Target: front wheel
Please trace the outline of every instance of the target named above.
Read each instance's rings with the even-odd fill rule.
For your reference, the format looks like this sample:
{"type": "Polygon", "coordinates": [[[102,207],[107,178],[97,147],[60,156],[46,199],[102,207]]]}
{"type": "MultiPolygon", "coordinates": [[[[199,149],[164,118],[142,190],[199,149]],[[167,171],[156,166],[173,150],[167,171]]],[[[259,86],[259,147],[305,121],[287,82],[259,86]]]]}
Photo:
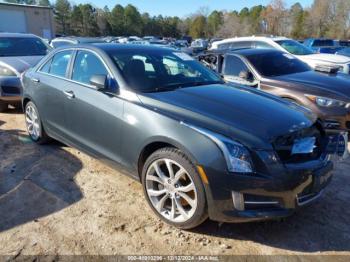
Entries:
{"type": "Polygon", "coordinates": [[[147,160],[144,166],[142,174],[142,181],[145,195],[148,202],[153,210],[161,219],[170,224],[179,228],[188,229],[196,227],[204,221],[207,217],[207,207],[204,189],[202,182],[195,167],[186,155],[177,149],[173,148],[163,148],[153,153],[147,160]]]}
{"type": "Polygon", "coordinates": [[[48,142],[50,139],[48,135],[46,133],[43,127],[39,113],[37,108],[33,102],[28,102],[25,107],[25,113],[26,127],[31,139],[35,142],[39,144],[43,144],[48,142]]]}

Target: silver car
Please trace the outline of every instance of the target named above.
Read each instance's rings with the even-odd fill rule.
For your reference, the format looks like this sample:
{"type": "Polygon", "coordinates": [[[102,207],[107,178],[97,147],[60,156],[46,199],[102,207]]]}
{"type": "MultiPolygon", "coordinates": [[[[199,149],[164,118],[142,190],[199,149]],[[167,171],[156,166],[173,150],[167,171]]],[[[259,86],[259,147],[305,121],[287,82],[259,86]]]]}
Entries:
{"type": "Polygon", "coordinates": [[[1,112],[7,109],[9,104],[14,105],[19,105],[22,97],[22,87],[19,75],[29,68],[37,64],[40,59],[47,54],[50,48],[41,38],[31,34],[7,33],[0,33],[0,112],[1,112]]]}

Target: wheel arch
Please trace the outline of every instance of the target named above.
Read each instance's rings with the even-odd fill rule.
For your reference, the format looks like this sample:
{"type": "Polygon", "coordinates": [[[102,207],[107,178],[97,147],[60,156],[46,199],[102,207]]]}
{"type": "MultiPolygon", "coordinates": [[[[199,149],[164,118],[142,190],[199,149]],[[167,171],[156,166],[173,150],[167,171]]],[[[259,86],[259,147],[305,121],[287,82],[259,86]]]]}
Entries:
{"type": "Polygon", "coordinates": [[[148,157],[161,148],[170,147],[178,149],[187,155],[188,157],[195,166],[197,162],[197,160],[190,151],[184,146],[180,143],[168,137],[153,137],[145,142],[140,151],[137,163],[137,168],[140,181],[141,181],[142,171],[143,168],[146,161],[148,157]]]}

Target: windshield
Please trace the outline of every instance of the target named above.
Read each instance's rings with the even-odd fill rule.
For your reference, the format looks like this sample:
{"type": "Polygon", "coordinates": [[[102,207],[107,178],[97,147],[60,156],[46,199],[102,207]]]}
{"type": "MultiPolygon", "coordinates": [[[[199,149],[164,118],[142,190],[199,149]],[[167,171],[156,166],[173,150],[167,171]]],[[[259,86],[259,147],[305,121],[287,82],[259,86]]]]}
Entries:
{"type": "Polygon", "coordinates": [[[219,83],[223,83],[220,77],[215,73],[205,67],[185,53],[163,49],[144,50],[114,50],[109,52],[109,54],[122,74],[125,80],[133,90],[141,92],[156,92],[173,90],[178,88],[219,83]]]}
{"type": "Polygon", "coordinates": [[[40,39],[35,37],[27,38],[29,37],[3,37],[1,38],[0,39],[0,56],[42,56],[46,55],[48,50],[48,46],[40,39]]]}
{"type": "Polygon", "coordinates": [[[246,56],[248,60],[259,73],[263,76],[267,77],[271,77],[291,74],[309,71],[311,70],[308,65],[307,65],[292,55],[290,54],[279,52],[267,52],[269,53],[254,54],[246,56]]]}
{"type": "Polygon", "coordinates": [[[314,53],[311,49],[303,45],[296,41],[292,40],[281,40],[275,42],[277,43],[287,51],[292,54],[297,55],[309,55],[314,53]]]}

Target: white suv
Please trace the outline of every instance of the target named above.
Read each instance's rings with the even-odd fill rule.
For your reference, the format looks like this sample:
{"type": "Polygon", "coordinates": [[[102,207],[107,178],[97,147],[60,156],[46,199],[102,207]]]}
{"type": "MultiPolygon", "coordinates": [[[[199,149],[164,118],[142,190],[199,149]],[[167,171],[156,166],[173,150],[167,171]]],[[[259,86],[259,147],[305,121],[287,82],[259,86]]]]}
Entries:
{"type": "Polygon", "coordinates": [[[313,68],[319,65],[334,66],[338,66],[343,73],[350,74],[350,58],[345,56],[340,55],[328,54],[317,54],[307,47],[294,40],[288,38],[282,37],[257,37],[253,36],[251,37],[241,37],[226,39],[221,41],[217,41],[213,43],[210,49],[228,49],[251,48],[271,48],[276,49],[287,52],[295,56],[313,68]]]}

